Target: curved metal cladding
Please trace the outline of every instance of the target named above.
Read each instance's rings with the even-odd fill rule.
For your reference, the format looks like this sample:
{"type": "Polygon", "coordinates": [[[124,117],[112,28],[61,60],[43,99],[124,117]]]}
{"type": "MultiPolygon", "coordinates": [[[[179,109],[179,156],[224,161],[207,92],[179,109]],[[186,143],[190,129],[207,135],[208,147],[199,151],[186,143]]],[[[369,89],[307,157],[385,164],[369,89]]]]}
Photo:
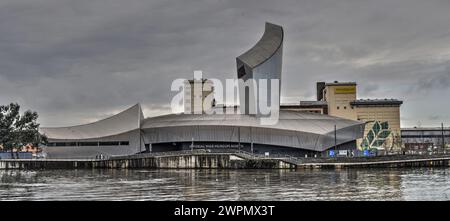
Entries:
{"type": "Polygon", "coordinates": [[[258,104],[262,103],[265,105],[279,107],[281,87],[282,57],[284,32],[281,26],[270,23],[266,23],[264,33],[261,39],[257,42],[255,46],[243,54],[236,58],[238,78],[247,81],[248,79],[252,79],[256,80],[256,88],[246,87],[241,84],[240,86],[240,90],[241,113],[249,114],[256,113],[256,114],[260,113],[258,104]],[[279,79],[278,88],[278,102],[272,101],[270,96],[272,92],[270,83],[270,79],[279,79]],[[268,81],[267,85],[262,84],[261,79],[267,79],[268,81]],[[260,99],[259,93],[266,98],[260,99]]]}
{"type": "Polygon", "coordinates": [[[256,144],[276,146],[296,148],[315,151],[323,151],[334,146],[334,126],[336,123],[337,129],[337,143],[338,145],[353,141],[363,136],[364,124],[360,122],[337,118],[326,115],[288,111],[280,111],[280,118],[277,124],[268,126],[266,125],[260,125],[258,118],[253,115],[229,114],[203,115],[188,114],[174,115],[167,115],[147,119],[143,122],[142,127],[145,142],[155,144],[160,143],[191,142],[193,138],[196,142],[201,142],[252,143],[256,144]]]}
{"type": "Polygon", "coordinates": [[[99,154],[108,155],[126,155],[138,153],[142,149],[142,145],[140,141],[140,125],[143,118],[141,105],[137,104],[124,111],[105,119],[95,122],[87,124],[67,127],[47,127],[40,128],[40,132],[48,137],[49,144],[55,144],[44,148],[48,158],[92,158],[99,154]]]}

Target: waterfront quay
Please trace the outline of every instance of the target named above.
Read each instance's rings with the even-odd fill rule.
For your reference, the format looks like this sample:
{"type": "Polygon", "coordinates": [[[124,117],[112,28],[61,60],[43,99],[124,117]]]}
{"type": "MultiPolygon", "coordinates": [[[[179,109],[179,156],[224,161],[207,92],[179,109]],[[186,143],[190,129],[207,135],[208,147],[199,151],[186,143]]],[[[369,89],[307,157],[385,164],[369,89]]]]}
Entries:
{"type": "Polygon", "coordinates": [[[241,151],[230,151],[212,152],[195,150],[193,151],[177,151],[161,153],[155,153],[139,154],[127,156],[113,156],[106,159],[8,159],[0,160],[0,169],[23,169],[27,170],[42,169],[134,169],[142,168],[155,169],[311,169],[318,168],[329,169],[352,168],[390,168],[413,167],[450,167],[450,154],[424,155],[391,155],[371,157],[345,157],[323,158],[298,158],[287,156],[266,156],[253,154],[241,151]]]}
{"type": "Polygon", "coordinates": [[[139,154],[126,156],[113,156],[106,159],[8,159],[0,160],[0,169],[97,169],[109,169],[135,169],[139,168],[160,169],[252,169],[295,169],[295,165],[289,162],[273,158],[264,158],[254,155],[242,152],[230,152],[224,151],[218,152],[194,151],[179,151],[156,153],[139,154]]]}

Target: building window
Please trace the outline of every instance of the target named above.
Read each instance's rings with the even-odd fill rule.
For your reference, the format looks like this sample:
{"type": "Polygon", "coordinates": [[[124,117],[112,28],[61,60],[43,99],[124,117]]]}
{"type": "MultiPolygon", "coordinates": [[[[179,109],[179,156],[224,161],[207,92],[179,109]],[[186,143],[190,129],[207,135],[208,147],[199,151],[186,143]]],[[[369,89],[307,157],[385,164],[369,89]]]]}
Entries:
{"type": "Polygon", "coordinates": [[[119,142],[113,141],[110,141],[106,142],[100,142],[99,145],[102,146],[118,146],[119,144],[119,142]]]}
{"type": "Polygon", "coordinates": [[[338,111],[340,108],[338,105],[337,107],[338,111]]]}
{"type": "Polygon", "coordinates": [[[50,142],[46,145],[49,147],[60,147],[87,146],[129,146],[129,141],[103,141],[99,142],[50,142]]]}
{"type": "Polygon", "coordinates": [[[345,105],[344,108],[345,109],[347,109],[345,105]]]}
{"type": "Polygon", "coordinates": [[[47,146],[59,147],[68,146],[75,146],[78,144],[74,142],[55,142],[53,143],[48,143],[47,146]]]}
{"type": "Polygon", "coordinates": [[[129,141],[121,141],[120,144],[122,146],[128,146],[129,145],[129,141]]]}
{"type": "Polygon", "coordinates": [[[98,142],[80,142],[79,141],[78,146],[98,146],[98,142]]]}
{"type": "Polygon", "coordinates": [[[238,70],[238,78],[241,78],[246,75],[245,69],[244,66],[241,66],[238,70]]]}

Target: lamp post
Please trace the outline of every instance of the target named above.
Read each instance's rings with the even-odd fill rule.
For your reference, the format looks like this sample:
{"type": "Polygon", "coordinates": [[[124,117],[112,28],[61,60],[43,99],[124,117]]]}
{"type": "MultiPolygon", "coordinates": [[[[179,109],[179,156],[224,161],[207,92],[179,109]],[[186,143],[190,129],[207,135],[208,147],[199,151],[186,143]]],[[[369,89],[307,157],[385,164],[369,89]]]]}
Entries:
{"type": "Polygon", "coordinates": [[[238,151],[240,151],[240,127],[238,127],[238,151]]]}
{"type": "Polygon", "coordinates": [[[441,128],[442,142],[442,149],[445,150],[445,143],[444,130],[444,126],[442,122],[441,124],[441,128]]]}
{"type": "Polygon", "coordinates": [[[142,131],[143,130],[139,129],[139,152],[142,153],[142,139],[143,139],[142,135],[142,131]]]}
{"type": "Polygon", "coordinates": [[[251,148],[251,152],[253,155],[253,140],[252,133],[252,129],[250,126],[250,136],[251,148]]]}
{"type": "MultiPolygon", "coordinates": [[[[421,129],[421,136],[422,146],[421,144],[422,148],[425,148],[424,131],[424,129],[421,129]]],[[[426,148],[427,150],[428,152],[428,148],[426,148]]]]}
{"type": "Polygon", "coordinates": [[[335,123],[334,128],[334,147],[336,153],[337,150],[337,127],[335,123]]]}

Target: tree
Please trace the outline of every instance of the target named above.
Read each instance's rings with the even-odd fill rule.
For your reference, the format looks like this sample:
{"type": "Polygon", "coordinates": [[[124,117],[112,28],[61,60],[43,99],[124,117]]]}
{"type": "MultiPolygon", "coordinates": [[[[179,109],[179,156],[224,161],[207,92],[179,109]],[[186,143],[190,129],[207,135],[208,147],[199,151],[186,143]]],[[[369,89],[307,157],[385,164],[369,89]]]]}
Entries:
{"type": "Polygon", "coordinates": [[[402,142],[401,135],[397,132],[393,132],[392,137],[392,145],[390,147],[391,152],[393,150],[401,151],[403,149],[402,146],[402,142]]]}
{"type": "Polygon", "coordinates": [[[41,144],[47,144],[47,136],[39,134],[39,125],[37,122],[38,116],[37,112],[33,112],[29,110],[25,111],[21,116],[20,111],[20,105],[16,103],[12,103],[8,105],[0,105],[0,144],[3,148],[3,149],[11,152],[11,156],[14,158],[13,152],[24,146],[28,144],[32,144],[33,146],[37,147],[41,144]]]}

